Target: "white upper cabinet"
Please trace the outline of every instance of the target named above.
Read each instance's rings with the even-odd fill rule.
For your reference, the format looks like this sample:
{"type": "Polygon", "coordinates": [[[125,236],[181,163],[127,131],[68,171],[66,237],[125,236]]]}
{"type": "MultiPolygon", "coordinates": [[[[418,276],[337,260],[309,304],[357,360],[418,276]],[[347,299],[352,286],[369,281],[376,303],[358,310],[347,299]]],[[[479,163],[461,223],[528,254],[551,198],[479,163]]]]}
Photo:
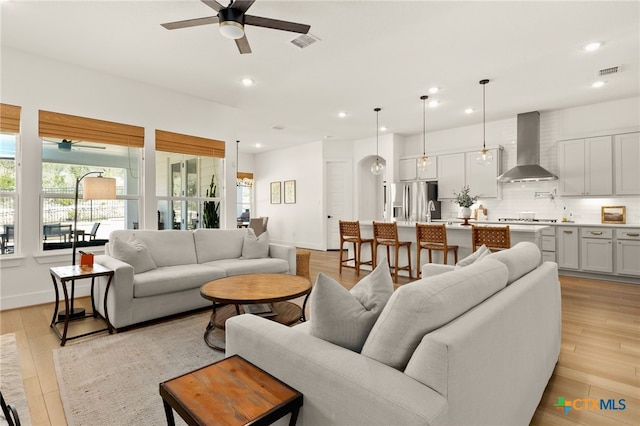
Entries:
{"type": "Polygon", "coordinates": [[[500,186],[496,179],[501,173],[501,165],[502,161],[501,154],[501,150],[496,149],[492,149],[488,151],[493,155],[494,159],[492,163],[488,165],[480,165],[474,160],[479,152],[466,152],[466,183],[470,188],[472,194],[477,195],[481,198],[497,198],[499,195],[499,190],[500,186]]]}
{"type": "Polygon", "coordinates": [[[630,134],[615,135],[614,140],[615,172],[615,195],[640,195],[640,133],[630,133],[630,134]]]}
{"type": "Polygon", "coordinates": [[[411,180],[415,180],[417,177],[417,162],[415,158],[411,158],[407,159],[399,159],[399,179],[402,181],[411,180]]]}
{"type": "MultiPolygon", "coordinates": [[[[458,153],[454,154],[439,155],[437,158],[438,180],[438,199],[450,199],[455,198],[454,192],[458,193],[465,184],[465,153],[458,153]]],[[[475,189],[472,187],[472,194],[475,195],[475,189]]]]}
{"type": "Polygon", "coordinates": [[[613,194],[613,160],[611,136],[598,137],[557,142],[559,181],[559,191],[561,195],[592,195],[605,196],[613,194]]]}

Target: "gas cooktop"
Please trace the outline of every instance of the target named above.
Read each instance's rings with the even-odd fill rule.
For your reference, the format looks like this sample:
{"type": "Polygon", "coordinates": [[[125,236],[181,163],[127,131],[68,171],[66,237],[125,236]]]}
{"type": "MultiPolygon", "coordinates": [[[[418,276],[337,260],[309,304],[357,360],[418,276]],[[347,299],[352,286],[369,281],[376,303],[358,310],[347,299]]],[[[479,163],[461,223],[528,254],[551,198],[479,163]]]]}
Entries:
{"type": "Polygon", "coordinates": [[[558,219],[530,219],[508,218],[498,218],[499,223],[500,222],[519,222],[530,223],[528,222],[537,223],[556,223],[558,219]]]}

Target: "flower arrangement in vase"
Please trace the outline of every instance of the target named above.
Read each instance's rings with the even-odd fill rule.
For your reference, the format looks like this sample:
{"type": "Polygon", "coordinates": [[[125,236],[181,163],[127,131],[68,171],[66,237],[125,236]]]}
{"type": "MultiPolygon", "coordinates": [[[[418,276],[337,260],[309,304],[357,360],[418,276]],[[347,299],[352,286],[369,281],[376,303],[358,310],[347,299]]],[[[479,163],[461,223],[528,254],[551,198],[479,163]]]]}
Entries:
{"type": "Polygon", "coordinates": [[[459,193],[453,192],[456,198],[453,201],[461,207],[461,212],[462,216],[465,220],[464,225],[468,225],[468,220],[471,216],[471,211],[470,207],[478,200],[478,196],[470,196],[470,186],[464,186],[459,193]]]}

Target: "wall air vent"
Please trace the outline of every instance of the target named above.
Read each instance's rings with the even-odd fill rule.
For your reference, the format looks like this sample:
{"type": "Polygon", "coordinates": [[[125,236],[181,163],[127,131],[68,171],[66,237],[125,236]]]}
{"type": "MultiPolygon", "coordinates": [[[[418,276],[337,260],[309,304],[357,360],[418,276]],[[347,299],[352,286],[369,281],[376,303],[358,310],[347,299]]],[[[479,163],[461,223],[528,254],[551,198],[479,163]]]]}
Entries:
{"type": "Polygon", "coordinates": [[[303,49],[316,42],[321,40],[319,38],[311,34],[302,34],[297,37],[289,41],[292,43],[292,44],[302,49],[303,49]]]}
{"type": "Polygon", "coordinates": [[[621,71],[619,66],[615,66],[613,67],[605,68],[598,71],[598,76],[607,76],[616,74],[621,71]]]}

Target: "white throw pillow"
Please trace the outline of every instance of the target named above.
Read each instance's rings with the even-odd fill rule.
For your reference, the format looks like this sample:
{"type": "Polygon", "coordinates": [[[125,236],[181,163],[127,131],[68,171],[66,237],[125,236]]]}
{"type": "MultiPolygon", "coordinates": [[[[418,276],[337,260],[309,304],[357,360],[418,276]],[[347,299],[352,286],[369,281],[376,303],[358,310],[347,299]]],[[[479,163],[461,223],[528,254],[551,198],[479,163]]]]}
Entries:
{"type": "Polygon", "coordinates": [[[125,241],[115,236],[111,242],[111,253],[113,257],[131,265],[134,269],[134,274],[142,273],[151,270],[156,269],[156,265],[152,258],[146,245],[135,237],[135,234],[131,234],[127,241],[125,241]]]}
{"type": "Polygon", "coordinates": [[[369,334],[362,350],[363,355],[400,370],[405,368],[411,356],[425,335],[447,323],[466,312],[506,286],[508,271],[504,264],[495,260],[487,259],[469,266],[447,273],[431,277],[400,286],[392,295],[379,318],[369,334]]]}
{"type": "Polygon", "coordinates": [[[459,261],[456,265],[458,267],[463,267],[468,266],[480,260],[491,253],[489,249],[484,244],[470,255],[459,261]]]}
{"type": "Polygon", "coordinates": [[[246,259],[252,259],[267,258],[269,251],[269,243],[268,232],[264,232],[258,237],[256,237],[254,230],[250,228],[247,228],[247,233],[245,236],[242,251],[242,257],[246,259]]]}
{"type": "Polygon", "coordinates": [[[372,273],[361,280],[348,292],[340,283],[322,273],[319,274],[310,297],[311,334],[317,337],[356,352],[360,351],[370,331],[392,294],[394,289],[387,261],[383,260],[372,273]]]}

